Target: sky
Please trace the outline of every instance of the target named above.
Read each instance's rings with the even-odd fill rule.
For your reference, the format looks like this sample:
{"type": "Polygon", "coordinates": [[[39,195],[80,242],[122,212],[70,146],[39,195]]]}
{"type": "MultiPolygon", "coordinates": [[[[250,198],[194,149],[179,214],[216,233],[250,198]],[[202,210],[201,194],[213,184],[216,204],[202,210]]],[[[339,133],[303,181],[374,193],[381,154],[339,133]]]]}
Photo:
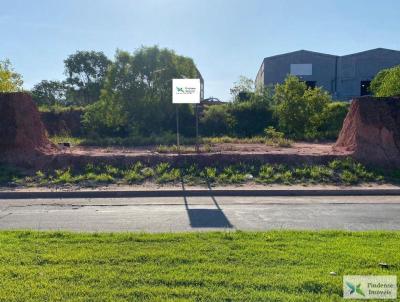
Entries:
{"type": "Polygon", "coordinates": [[[230,100],[229,90],[241,75],[254,79],[264,57],[302,49],[333,54],[342,55],[379,47],[400,50],[400,1],[395,0],[199,0],[9,0],[0,0],[0,60],[9,58],[15,70],[23,75],[25,89],[29,89],[42,80],[61,80],[65,79],[63,59],[79,50],[90,50],[103,51],[108,57],[113,58],[117,49],[133,52],[139,47],[156,45],[172,49],[179,54],[193,58],[205,81],[205,97],[216,97],[224,101],[230,100]]]}

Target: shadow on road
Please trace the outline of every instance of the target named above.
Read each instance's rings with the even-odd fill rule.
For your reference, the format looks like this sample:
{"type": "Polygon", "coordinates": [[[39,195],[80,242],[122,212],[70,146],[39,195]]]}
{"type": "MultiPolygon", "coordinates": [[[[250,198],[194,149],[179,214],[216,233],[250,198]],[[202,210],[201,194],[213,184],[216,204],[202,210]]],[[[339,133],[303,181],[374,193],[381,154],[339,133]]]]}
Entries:
{"type": "Polygon", "coordinates": [[[232,228],[233,226],[223,212],[214,196],[213,197],[212,193],[211,185],[207,184],[211,194],[211,198],[216,208],[214,209],[193,209],[189,208],[189,205],[187,200],[187,196],[185,193],[185,187],[183,179],[181,181],[185,206],[190,222],[191,227],[196,228],[232,228]]]}

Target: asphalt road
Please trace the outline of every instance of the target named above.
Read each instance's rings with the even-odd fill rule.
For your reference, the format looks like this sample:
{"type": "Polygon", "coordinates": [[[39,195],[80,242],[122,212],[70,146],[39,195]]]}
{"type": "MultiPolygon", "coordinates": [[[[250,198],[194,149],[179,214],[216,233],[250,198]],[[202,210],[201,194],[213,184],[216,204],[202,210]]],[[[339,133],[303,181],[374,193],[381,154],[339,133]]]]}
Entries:
{"type": "Polygon", "coordinates": [[[258,230],[281,229],[333,229],[356,230],[400,230],[400,197],[394,196],[363,196],[359,197],[201,197],[139,198],[95,199],[42,199],[20,200],[0,200],[0,229],[68,230],[75,231],[131,231],[164,232],[219,230],[258,230]]]}

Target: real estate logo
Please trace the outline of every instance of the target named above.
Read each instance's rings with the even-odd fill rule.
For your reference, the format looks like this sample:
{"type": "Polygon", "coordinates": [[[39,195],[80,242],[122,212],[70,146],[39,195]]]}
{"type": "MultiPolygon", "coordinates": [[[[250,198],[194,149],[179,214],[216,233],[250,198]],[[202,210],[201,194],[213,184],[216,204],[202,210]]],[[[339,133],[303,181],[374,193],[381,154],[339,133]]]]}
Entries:
{"type": "Polygon", "coordinates": [[[397,299],[397,276],[352,276],[348,275],[343,277],[343,298],[348,299],[397,299]]]}
{"type": "Polygon", "coordinates": [[[172,98],[174,103],[200,103],[200,94],[201,86],[200,79],[173,79],[173,88],[172,92],[173,92],[172,98]]]}
{"type": "Polygon", "coordinates": [[[176,87],[176,94],[183,94],[188,95],[196,93],[196,87],[188,87],[184,86],[186,87],[176,87]]]}

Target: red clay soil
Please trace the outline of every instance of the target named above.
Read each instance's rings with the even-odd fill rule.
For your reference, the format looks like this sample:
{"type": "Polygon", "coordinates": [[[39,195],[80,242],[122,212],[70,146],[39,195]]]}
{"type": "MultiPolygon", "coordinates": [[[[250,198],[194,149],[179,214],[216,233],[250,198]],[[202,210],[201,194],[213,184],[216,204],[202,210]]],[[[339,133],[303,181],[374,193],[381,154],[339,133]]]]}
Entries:
{"type": "Polygon", "coordinates": [[[368,165],[373,165],[388,168],[400,168],[400,97],[383,98],[365,97],[361,97],[353,100],[338,139],[334,147],[335,151],[348,151],[352,153],[352,157],[368,165]]]}
{"type": "Polygon", "coordinates": [[[333,151],[332,144],[297,143],[290,148],[271,147],[264,144],[217,144],[213,146],[209,152],[204,152],[197,154],[193,152],[179,154],[173,153],[157,153],[154,147],[139,147],[133,148],[111,147],[107,148],[91,147],[74,147],[70,149],[64,149],[62,153],[52,157],[48,156],[47,159],[40,162],[40,169],[70,167],[83,167],[89,163],[96,164],[107,164],[119,166],[128,166],[138,161],[152,165],[161,162],[168,162],[173,166],[181,166],[187,164],[195,163],[201,167],[206,166],[243,163],[253,164],[254,163],[272,163],[293,165],[310,164],[325,164],[334,159],[348,157],[352,152],[344,151],[333,151]]]}
{"type": "Polygon", "coordinates": [[[17,93],[0,93],[0,160],[4,160],[9,162],[18,161],[22,158],[28,158],[47,153],[56,151],[55,146],[48,140],[45,129],[41,120],[39,112],[30,95],[26,93],[19,92],[17,93]]]}

